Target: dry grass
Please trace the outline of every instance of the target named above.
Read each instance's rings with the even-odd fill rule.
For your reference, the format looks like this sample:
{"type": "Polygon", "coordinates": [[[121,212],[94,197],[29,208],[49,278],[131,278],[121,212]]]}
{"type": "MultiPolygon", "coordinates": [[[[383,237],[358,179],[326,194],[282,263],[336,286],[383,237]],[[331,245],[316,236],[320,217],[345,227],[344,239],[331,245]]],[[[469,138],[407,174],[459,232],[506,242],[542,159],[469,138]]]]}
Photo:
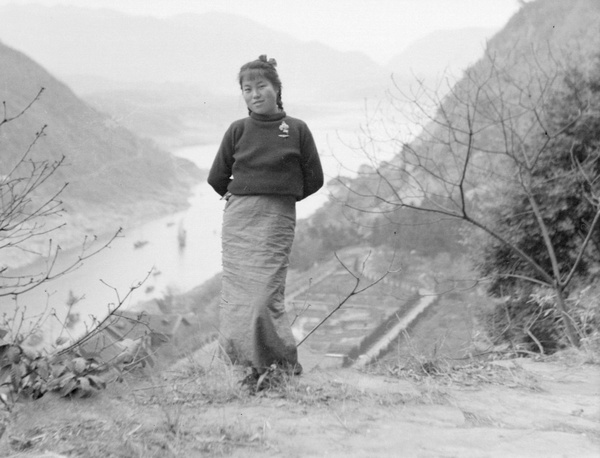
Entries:
{"type": "Polygon", "coordinates": [[[420,383],[433,383],[443,386],[451,386],[470,387],[491,384],[500,385],[512,388],[518,388],[536,391],[540,390],[538,380],[529,372],[520,367],[517,359],[507,359],[497,360],[493,358],[482,359],[454,360],[442,357],[428,358],[422,355],[413,355],[403,360],[392,363],[388,362],[379,365],[372,370],[376,373],[385,373],[392,376],[420,383]]]}
{"type": "Polygon", "coordinates": [[[8,450],[13,453],[53,450],[59,453],[74,456],[146,457],[225,456],[234,448],[244,447],[259,448],[266,446],[266,429],[230,415],[204,417],[207,409],[215,406],[242,405],[251,399],[237,383],[237,369],[225,364],[216,364],[207,371],[190,365],[187,372],[164,372],[157,376],[130,374],[122,384],[111,385],[107,390],[89,399],[62,399],[49,394],[37,401],[21,403],[15,411],[5,435],[0,441],[0,450],[8,450]]]}
{"type": "Polygon", "coordinates": [[[176,369],[153,375],[141,373],[127,375],[122,383],[109,385],[108,389],[87,399],[65,399],[49,394],[36,401],[20,403],[12,414],[7,430],[0,440],[0,450],[5,450],[12,454],[41,452],[51,450],[62,455],[92,457],[145,457],[228,456],[233,450],[246,449],[259,456],[271,449],[269,424],[241,415],[240,412],[291,406],[301,409],[327,409],[345,429],[353,427],[343,415],[341,406],[361,404],[373,406],[407,401],[398,397],[373,394],[333,378],[326,373],[300,377],[283,374],[274,385],[254,394],[239,383],[244,376],[244,369],[215,360],[206,367],[191,357],[178,364],[176,369]]]}
{"type": "MultiPolygon", "coordinates": [[[[444,352],[446,342],[444,338],[439,339],[429,345],[429,351],[424,352],[409,335],[405,333],[403,350],[373,365],[371,371],[376,374],[387,375],[411,381],[417,383],[423,393],[423,397],[434,403],[443,403],[448,397],[444,391],[443,387],[474,387],[491,384],[536,391],[540,389],[538,380],[530,373],[519,366],[514,353],[503,353],[492,352],[476,357],[452,358],[447,354],[456,354],[456,351],[444,352]]],[[[462,351],[468,354],[472,351],[462,351]]]]}
{"type": "Polygon", "coordinates": [[[600,337],[596,336],[592,339],[583,339],[581,348],[570,348],[559,351],[545,358],[545,360],[559,362],[569,366],[579,366],[585,364],[589,364],[600,365],[600,337]]]}

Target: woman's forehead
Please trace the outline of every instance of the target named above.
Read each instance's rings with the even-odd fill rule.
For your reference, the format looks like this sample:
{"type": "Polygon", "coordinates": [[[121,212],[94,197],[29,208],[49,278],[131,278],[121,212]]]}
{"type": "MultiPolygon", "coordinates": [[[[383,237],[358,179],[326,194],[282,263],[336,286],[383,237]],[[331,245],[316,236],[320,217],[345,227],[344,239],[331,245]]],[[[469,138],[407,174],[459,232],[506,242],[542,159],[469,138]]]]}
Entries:
{"type": "Polygon", "coordinates": [[[242,83],[242,84],[258,82],[259,81],[264,81],[269,82],[269,81],[265,76],[262,71],[258,70],[249,70],[244,72],[241,79],[242,83]]]}

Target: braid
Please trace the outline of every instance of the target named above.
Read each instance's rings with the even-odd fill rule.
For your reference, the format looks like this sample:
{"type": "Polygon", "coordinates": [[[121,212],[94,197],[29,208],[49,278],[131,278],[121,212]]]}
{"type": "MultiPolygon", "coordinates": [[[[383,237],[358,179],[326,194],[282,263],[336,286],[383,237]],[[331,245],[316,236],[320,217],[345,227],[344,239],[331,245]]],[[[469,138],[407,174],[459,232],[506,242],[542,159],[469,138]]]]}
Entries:
{"type": "MultiPolygon", "coordinates": [[[[238,75],[238,79],[241,89],[242,85],[242,81],[244,74],[253,71],[264,77],[273,85],[277,92],[277,99],[276,101],[278,109],[283,110],[282,94],[282,84],[277,71],[277,61],[273,58],[267,59],[267,55],[260,55],[258,59],[244,64],[241,68],[238,75]]],[[[252,113],[250,109],[248,113],[252,113]]]]}
{"type": "Polygon", "coordinates": [[[282,92],[282,88],[280,85],[279,89],[276,102],[279,109],[283,111],[282,92]]]}

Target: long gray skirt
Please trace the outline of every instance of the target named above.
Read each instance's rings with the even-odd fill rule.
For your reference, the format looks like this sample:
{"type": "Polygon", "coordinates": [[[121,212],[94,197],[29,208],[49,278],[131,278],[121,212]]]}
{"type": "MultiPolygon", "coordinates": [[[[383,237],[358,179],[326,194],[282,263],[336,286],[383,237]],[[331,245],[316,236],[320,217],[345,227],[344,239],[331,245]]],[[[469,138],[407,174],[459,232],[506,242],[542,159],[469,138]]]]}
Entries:
{"type": "Polygon", "coordinates": [[[295,198],[291,196],[234,196],[227,202],[224,213],[222,236],[222,258],[223,268],[220,319],[220,344],[233,363],[251,366],[261,373],[273,363],[291,368],[297,364],[296,345],[285,309],[285,284],[291,248],[294,237],[296,219],[295,212],[295,198]]]}

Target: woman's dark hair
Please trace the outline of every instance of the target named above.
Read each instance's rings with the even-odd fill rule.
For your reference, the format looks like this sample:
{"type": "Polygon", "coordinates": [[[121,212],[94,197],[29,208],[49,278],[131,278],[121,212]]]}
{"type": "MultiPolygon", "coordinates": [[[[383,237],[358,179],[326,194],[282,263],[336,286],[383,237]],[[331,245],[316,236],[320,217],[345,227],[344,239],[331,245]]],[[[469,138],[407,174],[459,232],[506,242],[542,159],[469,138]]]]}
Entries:
{"type": "Polygon", "coordinates": [[[258,59],[247,63],[242,66],[239,72],[238,77],[240,88],[242,88],[242,80],[245,75],[251,72],[256,75],[266,78],[273,86],[277,92],[277,105],[280,110],[283,110],[282,95],[282,84],[276,69],[277,64],[276,60],[272,58],[268,59],[266,55],[260,55],[258,59]]]}

